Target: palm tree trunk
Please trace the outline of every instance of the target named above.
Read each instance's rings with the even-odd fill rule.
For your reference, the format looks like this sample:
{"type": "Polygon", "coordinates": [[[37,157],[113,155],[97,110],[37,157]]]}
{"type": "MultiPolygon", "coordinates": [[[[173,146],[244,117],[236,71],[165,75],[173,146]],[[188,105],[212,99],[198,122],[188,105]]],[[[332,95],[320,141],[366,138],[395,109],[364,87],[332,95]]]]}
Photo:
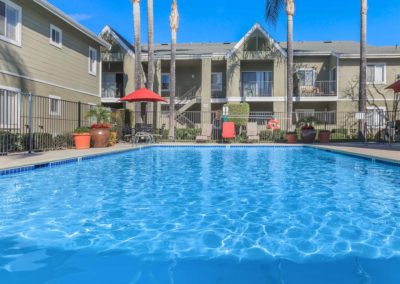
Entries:
{"type": "Polygon", "coordinates": [[[148,15],[148,73],[147,84],[147,88],[153,91],[154,79],[154,19],[153,4],[153,0],[149,0],[147,1],[148,15]]]}
{"type": "MultiPolygon", "coordinates": [[[[361,28],[360,49],[360,67],[359,90],[359,112],[364,113],[365,115],[366,109],[366,90],[367,86],[366,82],[367,72],[367,56],[366,52],[367,32],[367,0],[361,0],[361,25],[360,30],[361,28]]],[[[365,118],[360,120],[359,129],[359,139],[365,139],[365,118]]]]}
{"type": "Polygon", "coordinates": [[[294,54],[293,49],[293,18],[295,10],[294,1],[292,0],[286,0],[287,25],[287,118],[286,131],[291,131],[292,124],[293,102],[293,58],[294,54]]]}
{"type": "Polygon", "coordinates": [[[175,137],[175,104],[176,82],[176,30],[172,30],[171,39],[172,39],[171,43],[171,47],[170,80],[170,107],[169,128],[169,139],[174,141],[175,137]]]}
{"type": "Polygon", "coordinates": [[[177,5],[176,0],[173,0],[170,19],[171,35],[171,52],[170,75],[170,104],[169,109],[170,107],[169,124],[169,140],[175,140],[175,103],[176,81],[176,49],[177,31],[179,23],[179,18],[177,5]]]}
{"type": "MultiPolygon", "coordinates": [[[[135,89],[137,90],[142,87],[142,77],[141,54],[141,36],[140,32],[141,28],[140,6],[140,0],[133,0],[134,26],[134,36],[135,58],[135,89]]],[[[142,123],[141,114],[141,103],[135,103],[135,123],[142,123]]]]}

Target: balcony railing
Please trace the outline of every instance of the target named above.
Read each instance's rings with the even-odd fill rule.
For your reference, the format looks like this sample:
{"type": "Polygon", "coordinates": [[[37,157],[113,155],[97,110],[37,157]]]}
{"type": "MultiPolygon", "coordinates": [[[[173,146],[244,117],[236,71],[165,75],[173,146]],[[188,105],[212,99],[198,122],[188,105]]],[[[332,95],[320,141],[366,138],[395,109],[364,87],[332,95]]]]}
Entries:
{"type": "Polygon", "coordinates": [[[122,53],[102,53],[102,61],[105,62],[122,62],[124,59],[124,54],[122,53]]]}
{"type": "Polygon", "coordinates": [[[242,82],[242,97],[268,97],[272,96],[273,90],[273,82],[271,81],[256,81],[252,82],[242,82]]]}
{"type": "Polygon", "coordinates": [[[299,84],[296,86],[295,84],[295,92],[294,92],[296,96],[308,96],[312,97],[325,96],[336,96],[337,94],[337,85],[336,81],[317,81],[312,85],[305,85],[299,84]]]}
{"type": "Polygon", "coordinates": [[[114,98],[122,98],[123,96],[123,87],[121,84],[115,83],[103,83],[102,88],[102,98],[109,98],[107,99],[114,98]]]}

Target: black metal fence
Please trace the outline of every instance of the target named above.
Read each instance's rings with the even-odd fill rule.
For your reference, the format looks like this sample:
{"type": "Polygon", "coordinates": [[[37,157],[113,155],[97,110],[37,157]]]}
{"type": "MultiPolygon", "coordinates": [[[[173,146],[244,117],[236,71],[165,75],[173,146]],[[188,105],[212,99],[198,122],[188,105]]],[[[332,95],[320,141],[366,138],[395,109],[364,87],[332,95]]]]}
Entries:
{"type": "MultiPolygon", "coordinates": [[[[360,128],[366,133],[364,142],[378,142],[387,143],[400,141],[400,112],[392,112],[379,109],[369,111],[361,117],[357,112],[316,112],[312,111],[294,112],[290,124],[285,113],[273,112],[253,112],[245,116],[236,116],[230,115],[223,117],[220,111],[205,112],[195,111],[176,112],[175,123],[175,142],[191,142],[196,140],[196,136],[200,135],[205,124],[212,124],[212,142],[220,142],[223,120],[233,121],[237,126],[237,136],[234,142],[246,142],[246,126],[248,122],[256,122],[261,142],[286,142],[286,130],[296,131],[300,140],[300,129],[302,122],[311,120],[313,125],[317,131],[327,130],[331,131],[331,141],[338,142],[359,141],[360,128]],[[278,126],[274,128],[270,126],[272,120],[278,121],[278,126]]],[[[45,97],[0,89],[0,154],[25,151],[42,151],[73,148],[72,133],[76,127],[87,126],[95,122],[86,116],[87,112],[95,106],[78,102],[65,101],[56,97],[45,97]]],[[[170,142],[169,135],[169,111],[147,112],[143,109],[140,123],[148,125],[153,131],[159,142],[170,142]]],[[[120,113],[114,111],[115,116],[113,122],[118,130],[119,138],[123,139],[131,135],[134,115],[130,112],[120,113]]]]}
{"type": "Polygon", "coordinates": [[[82,126],[89,126],[91,121],[86,116],[87,111],[94,106],[78,102],[72,102],[63,100],[57,97],[46,97],[6,90],[0,90],[0,154],[23,151],[43,151],[69,148],[73,147],[72,133],[75,128],[82,126]]]}

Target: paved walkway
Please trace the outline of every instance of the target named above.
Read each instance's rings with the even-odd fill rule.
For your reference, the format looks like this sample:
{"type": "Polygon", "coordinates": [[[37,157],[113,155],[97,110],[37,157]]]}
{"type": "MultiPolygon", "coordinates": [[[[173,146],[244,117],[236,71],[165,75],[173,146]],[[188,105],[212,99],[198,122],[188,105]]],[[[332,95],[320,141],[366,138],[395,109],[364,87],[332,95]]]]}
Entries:
{"type": "MultiPolygon", "coordinates": [[[[72,149],[68,150],[52,151],[32,154],[22,153],[11,154],[7,156],[0,156],[0,170],[21,167],[30,165],[47,163],[55,161],[88,156],[105,153],[119,152],[143,146],[136,146],[126,143],[121,143],[113,147],[105,148],[93,148],[86,150],[76,150],[72,149]]],[[[353,143],[344,144],[312,145],[314,147],[328,150],[338,152],[353,154],[364,157],[370,157],[400,164],[400,145],[381,145],[377,144],[369,145],[353,143]]],[[[300,146],[303,144],[278,144],[251,144],[247,146],[258,146],[262,145],[275,146],[291,146],[295,145],[300,146]]],[[[171,144],[160,144],[163,145],[170,145],[174,146],[185,145],[195,145],[192,143],[175,143],[171,144]]],[[[232,146],[237,145],[244,146],[245,144],[210,144],[215,146],[232,146]]],[[[209,146],[209,144],[195,144],[199,146],[209,146]]]]}
{"type": "Polygon", "coordinates": [[[352,143],[347,143],[345,144],[337,144],[317,145],[313,145],[313,147],[330,150],[336,152],[342,153],[346,153],[356,155],[363,157],[369,157],[382,160],[396,163],[400,163],[400,145],[398,144],[391,145],[385,144],[374,144],[352,143]]]}
{"type": "Polygon", "coordinates": [[[76,150],[74,149],[42,152],[30,154],[26,153],[20,153],[10,154],[6,156],[0,156],[0,170],[25,166],[37,164],[42,164],[51,162],[56,161],[88,156],[99,154],[124,151],[135,148],[135,146],[131,144],[127,143],[121,143],[113,147],[103,148],[93,148],[86,150],[76,150]]]}

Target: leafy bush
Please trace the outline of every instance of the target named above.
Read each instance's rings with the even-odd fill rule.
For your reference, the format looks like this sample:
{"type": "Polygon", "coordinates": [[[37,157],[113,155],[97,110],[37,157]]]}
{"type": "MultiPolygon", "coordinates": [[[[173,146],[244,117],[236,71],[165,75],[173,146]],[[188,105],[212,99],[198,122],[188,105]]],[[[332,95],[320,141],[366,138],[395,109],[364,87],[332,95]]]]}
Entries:
{"type": "MultiPolygon", "coordinates": [[[[187,140],[191,141],[196,139],[196,135],[197,136],[201,134],[201,129],[193,128],[195,129],[179,129],[179,128],[175,130],[175,136],[176,140],[187,140]]],[[[168,138],[168,133],[167,136],[168,138]]]]}
{"type": "Polygon", "coordinates": [[[74,132],[75,133],[79,134],[84,133],[90,133],[90,128],[88,127],[79,127],[75,129],[74,132]]]}
{"type": "Polygon", "coordinates": [[[73,142],[72,135],[70,134],[60,134],[55,137],[54,138],[54,147],[57,149],[63,149],[70,148],[73,146],[73,142]]]}
{"type": "Polygon", "coordinates": [[[1,131],[0,134],[0,153],[6,153],[10,152],[17,151],[19,147],[19,135],[17,134],[12,133],[4,131],[1,131]]]}
{"type": "Polygon", "coordinates": [[[337,129],[333,129],[331,133],[334,134],[342,134],[346,136],[348,135],[348,130],[345,128],[339,128],[337,129]]]}
{"type": "MultiPolygon", "coordinates": [[[[54,148],[54,142],[53,135],[49,133],[33,133],[32,136],[33,146],[33,150],[36,151],[41,151],[50,150],[54,148]]],[[[29,150],[29,134],[25,134],[21,136],[21,143],[23,147],[24,150],[29,150]]]]}
{"type": "Polygon", "coordinates": [[[236,127],[242,127],[247,125],[249,118],[250,111],[250,107],[248,103],[229,103],[224,106],[230,107],[229,108],[229,117],[228,121],[230,122],[234,122],[236,127]]]}
{"type": "Polygon", "coordinates": [[[286,139],[286,132],[282,130],[277,130],[273,131],[269,130],[264,130],[260,131],[260,139],[261,141],[274,142],[282,141],[286,139]]]}

